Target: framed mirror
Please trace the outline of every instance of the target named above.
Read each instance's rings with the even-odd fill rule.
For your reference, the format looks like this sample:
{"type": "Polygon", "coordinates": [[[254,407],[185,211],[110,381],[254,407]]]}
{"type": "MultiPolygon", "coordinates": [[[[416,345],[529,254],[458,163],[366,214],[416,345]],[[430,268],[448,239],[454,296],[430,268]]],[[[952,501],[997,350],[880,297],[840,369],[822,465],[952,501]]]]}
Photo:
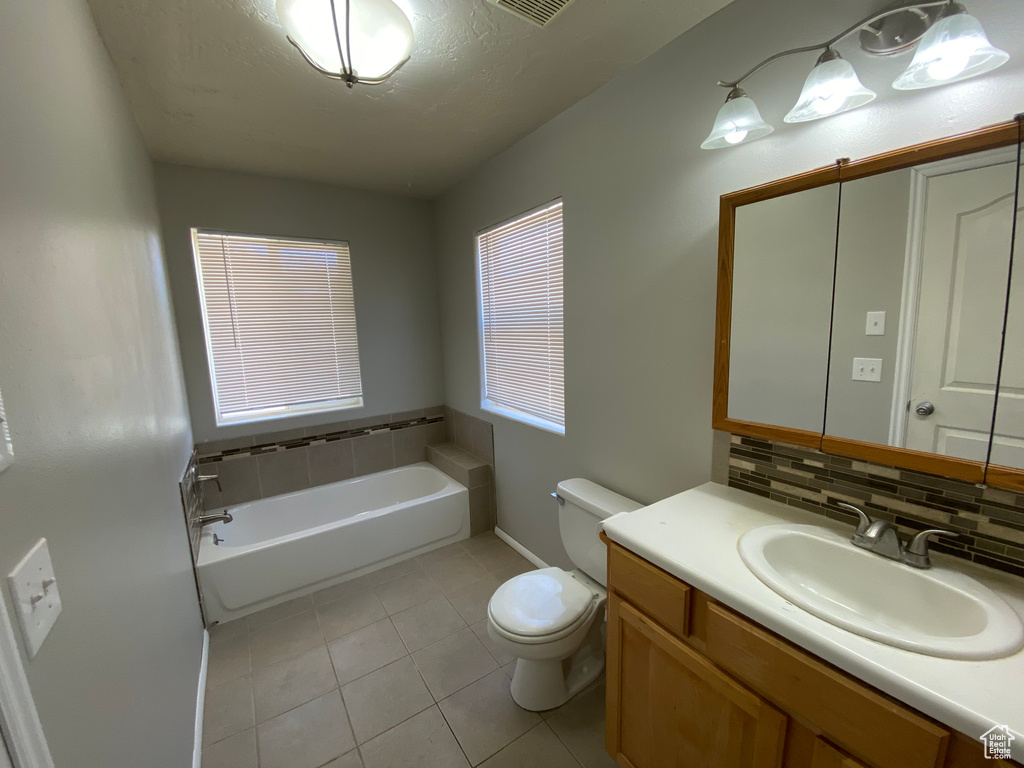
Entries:
{"type": "Polygon", "coordinates": [[[1016,121],[819,170],[722,197],[713,427],[724,431],[817,448],[825,452],[975,482],[983,482],[990,448],[1024,477],[1024,354],[1008,364],[1001,338],[1005,318],[1009,343],[1024,344],[1024,266],[1010,295],[1011,312],[1005,312],[1017,202],[1020,131],[1016,121]],[[1003,442],[998,449],[991,439],[1000,371],[1006,375],[1001,391],[1003,442]]]}

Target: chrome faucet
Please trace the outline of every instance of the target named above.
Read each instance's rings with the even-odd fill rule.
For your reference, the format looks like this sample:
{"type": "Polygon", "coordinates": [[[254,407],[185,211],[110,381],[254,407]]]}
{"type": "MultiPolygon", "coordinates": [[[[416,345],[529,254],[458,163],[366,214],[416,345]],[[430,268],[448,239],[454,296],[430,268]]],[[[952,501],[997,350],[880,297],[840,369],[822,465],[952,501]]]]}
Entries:
{"type": "Polygon", "coordinates": [[[885,520],[872,521],[864,511],[854,505],[838,501],[838,506],[859,516],[859,520],[856,530],[851,539],[851,543],[858,547],[916,568],[926,569],[931,567],[928,546],[930,537],[938,535],[958,537],[956,532],[939,529],[931,529],[918,532],[906,547],[900,539],[894,526],[885,520]]]}
{"type": "Polygon", "coordinates": [[[225,510],[224,512],[210,515],[203,515],[198,518],[198,522],[202,526],[217,522],[230,523],[234,520],[230,512],[225,510]]]}
{"type": "Polygon", "coordinates": [[[222,489],[221,482],[218,475],[197,475],[195,478],[196,482],[206,482],[211,481],[215,483],[217,487],[218,491],[222,493],[222,489]]]}

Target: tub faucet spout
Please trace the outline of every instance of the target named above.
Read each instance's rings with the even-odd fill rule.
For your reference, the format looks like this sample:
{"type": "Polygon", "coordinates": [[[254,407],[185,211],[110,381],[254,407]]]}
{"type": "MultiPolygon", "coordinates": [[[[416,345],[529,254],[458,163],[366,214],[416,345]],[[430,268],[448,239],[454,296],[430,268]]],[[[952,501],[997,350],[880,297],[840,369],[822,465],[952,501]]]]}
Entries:
{"type": "Polygon", "coordinates": [[[202,526],[217,522],[229,523],[233,521],[233,518],[229,511],[225,511],[221,513],[209,515],[203,515],[198,518],[198,522],[202,526]]]}

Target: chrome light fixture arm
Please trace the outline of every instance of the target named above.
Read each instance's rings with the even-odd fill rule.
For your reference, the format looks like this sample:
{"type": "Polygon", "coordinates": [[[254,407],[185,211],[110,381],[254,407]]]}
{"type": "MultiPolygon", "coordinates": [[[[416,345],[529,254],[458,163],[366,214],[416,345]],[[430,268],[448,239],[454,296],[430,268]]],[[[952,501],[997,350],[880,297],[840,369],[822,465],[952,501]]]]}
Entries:
{"type": "Polygon", "coordinates": [[[818,51],[826,51],[839,42],[854,33],[869,27],[890,16],[900,13],[935,7],[957,5],[956,0],[932,0],[928,2],[916,2],[911,5],[892,8],[869,16],[854,24],[828,40],[818,44],[789,49],[775,54],[760,62],[734,81],[719,80],[717,84],[722,87],[734,89],[751,76],[774,61],[793,55],[818,51]]]}

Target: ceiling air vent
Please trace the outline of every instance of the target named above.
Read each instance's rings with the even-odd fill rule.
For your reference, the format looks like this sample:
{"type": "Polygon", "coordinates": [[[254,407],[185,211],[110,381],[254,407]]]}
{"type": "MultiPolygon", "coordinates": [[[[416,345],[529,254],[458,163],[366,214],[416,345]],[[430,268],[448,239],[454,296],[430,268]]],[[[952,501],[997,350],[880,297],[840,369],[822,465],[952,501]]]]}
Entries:
{"type": "Polygon", "coordinates": [[[492,4],[497,6],[539,27],[545,27],[570,4],[573,0],[487,0],[492,4]]]}

